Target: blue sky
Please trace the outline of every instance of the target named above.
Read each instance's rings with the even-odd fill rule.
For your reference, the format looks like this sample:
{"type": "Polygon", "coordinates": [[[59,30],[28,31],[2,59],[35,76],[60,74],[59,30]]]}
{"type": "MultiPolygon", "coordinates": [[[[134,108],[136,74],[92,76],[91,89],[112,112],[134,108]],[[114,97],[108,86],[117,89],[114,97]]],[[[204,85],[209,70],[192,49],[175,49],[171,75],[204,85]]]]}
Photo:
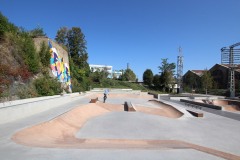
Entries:
{"type": "Polygon", "coordinates": [[[49,38],[54,39],[57,31],[61,27],[80,27],[85,35],[86,38],[90,64],[95,64],[112,65],[115,70],[126,69],[127,63],[141,81],[143,72],[147,69],[151,69],[154,74],[158,74],[162,58],[168,58],[168,63],[177,63],[178,49],[181,45],[184,58],[183,74],[189,70],[210,68],[217,63],[221,63],[221,48],[236,43],[240,41],[240,23],[239,19],[240,15],[240,0],[43,0],[39,1],[29,0],[0,0],[0,11],[15,25],[24,27],[25,29],[30,30],[38,26],[42,27],[49,38]]]}

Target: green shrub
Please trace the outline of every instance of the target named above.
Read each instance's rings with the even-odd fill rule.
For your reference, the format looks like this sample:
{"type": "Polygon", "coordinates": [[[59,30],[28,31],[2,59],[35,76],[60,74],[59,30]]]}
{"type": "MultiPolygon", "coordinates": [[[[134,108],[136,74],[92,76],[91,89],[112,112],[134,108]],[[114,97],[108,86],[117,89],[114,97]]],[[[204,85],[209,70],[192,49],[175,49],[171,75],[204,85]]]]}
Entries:
{"type": "Polygon", "coordinates": [[[61,93],[62,91],[61,87],[61,83],[58,80],[48,76],[44,76],[44,77],[39,78],[34,81],[34,85],[39,96],[48,96],[57,95],[61,93]]]}
{"type": "Polygon", "coordinates": [[[29,98],[37,97],[38,94],[37,93],[36,89],[33,84],[24,84],[26,85],[19,86],[17,89],[17,95],[20,99],[24,99],[29,98]]]}
{"type": "Polygon", "coordinates": [[[40,60],[43,66],[45,67],[49,67],[51,55],[50,53],[50,49],[44,41],[41,43],[39,54],[40,60]]]}
{"type": "Polygon", "coordinates": [[[80,82],[75,78],[73,77],[71,80],[72,88],[72,92],[81,92],[89,90],[90,85],[89,81],[87,77],[83,77],[81,78],[81,82],[80,82]]]}
{"type": "Polygon", "coordinates": [[[37,27],[29,32],[29,35],[34,38],[40,36],[46,36],[46,35],[43,30],[44,29],[39,26],[37,26],[37,27]]]}
{"type": "Polygon", "coordinates": [[[14,24],[10,23],[6,17],[0,12],[0,38],[2,37],[5,32],[12,32],[16,33],[17,32],[17,28],[14,24]]]}
{"type": "Polygon", "coordinates": [[[76,78],[72,78],[71,80],[72,88],[72,92],[78,92],[82,91],[82,89],[80,83],[79,84],[76,78]]]}
{"type": "Polygon", "coordinates": [[[122,81],[110,79],[105,79],[100,83],[92,83],[91,87],[94,88],[129,88],[134,90],[138,90],[147,91],[147,89],[143,86],[136,83],[129,82],[125,81],[122,81]]]}
{"type": "Polygon", "coordinates": [[[31,72],[35,74],[39,72],[40,66],[40,58],[36,51],[34,43],[32,38],[26,33],[22,33],[22,37],[20,41],[19,41],[21,48],[21,54],[23,57],[25,63],[28,67],[28,68],[31,72]]]}

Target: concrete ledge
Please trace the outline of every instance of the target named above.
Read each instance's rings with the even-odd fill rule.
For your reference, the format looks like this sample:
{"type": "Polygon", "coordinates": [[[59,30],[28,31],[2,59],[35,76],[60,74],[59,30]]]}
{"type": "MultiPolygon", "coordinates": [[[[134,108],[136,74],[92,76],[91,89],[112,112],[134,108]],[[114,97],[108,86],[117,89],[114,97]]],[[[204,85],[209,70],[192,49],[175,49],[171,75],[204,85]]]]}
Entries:
{"type": "Polygon", "coordinates": [[[70,102],[72,101],[72,97],[69,93],[69,95],[65,95],[61,96],[60,95],[56,96],[42,97],[31,99],[20,100],[16,102],[11,102],[10,101],[8,105],[0,108],[0,124],[2,124],[14,121],[20,119],[28,117],[51,109],[70,102]],[[15,105],[10,105],[10,103],[12,104],[14,104],[15,105]]]}
{"type": "Polygon", "coordinates": [[[90,103],[96,103],[98,101],[98,97],[94,98],[96,99],[92,99],[91,98],[90,103]]]}
{"type": "Polygon", "coordinates": [[[186,102],[187,103],[196,105],[205,107],[218,110],[222,110],[222,107],[220,106],[209,104],[202,103],[189,100],[181,99],[179,100],[182,102],[186,102]]]}
{"type": "Polygon", "coordinates": [[[133,104],[130,102],[125,101],[124,106],[124,111],[133,112],[137,111],[136,110],[133,104]]]}
{"type": "Polygon", "coordinates": [[[158,94],[156,93],[148,92],[149,95],[153,95],[154,98],[158,99],[158,94]]]}
{"type": "Polygon", "coordinates": [[[188,109],[186,110],[194,116],[197,117],[203,117],[203,113],[200,113],[196,111],[188,110],[188,109]]]}

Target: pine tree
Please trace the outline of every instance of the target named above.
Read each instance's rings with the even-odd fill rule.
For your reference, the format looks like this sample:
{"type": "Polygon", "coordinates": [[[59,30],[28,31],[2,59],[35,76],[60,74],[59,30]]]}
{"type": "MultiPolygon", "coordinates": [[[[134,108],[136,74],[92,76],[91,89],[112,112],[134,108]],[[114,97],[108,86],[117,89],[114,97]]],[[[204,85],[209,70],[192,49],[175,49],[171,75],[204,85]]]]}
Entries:
{"type": "Polygon", "coordinates": [[[28,33],[22,33],[23,36],[21,40],[22,41],[21,44],[21,50],[24,60],[25,64],[27,65],[29,70],[33,73],[38,73],[40,68],[40,63],[39,65],[40,58],[38,54],[36,54],[36,51],[35,46],[33,40],[29,35],[28,33]]]}
{"type": "MultiPolygon", "coordinates": [[[[68,52],[69,52],[69,57],[71,76],[74,78],[80,83],[82,89],[88,89],[89,82],[90,68],[88,62],[88,56],[85,37],[82,31],[79,27],[73,27],[70,29],[65,28],[67,27],[63,27],[58,30],[55,40],[59,43],[66,47],[68,52]]],[[[79,86],[80,85],[76,85],[76,80],[75,82],[75,86],[79,86]]]]}
{"type": "Polygon", "coordinates": [[[68,30],[67,27],[61,27],[57,32],[57,34],[55,38],[56,42],[59,44],[61,44],[67,46],[67,34],[68,30]]]}
{"type": "Polygon", "coordinates": [[[51,56],[49,52],[50,49],[49,48],[44,41],[43,43],[42,41],[39,52],[40,60],[42,64],[44,67],[48,67],[50,63],[50,60],[51,56]]]}
{"type": "Polygon", "coordinates": [[[68,31],[67,36],[69,50],[70,56],[73,61],[74,65],[76,65],[80,72],[84,74],[88,77],[90,73],[90,70],[89,65],[87,61],[88,59],[88,55],[87,50],[85,37],[80,28],[78,27],[72,27],[72,29],[68,31]]]}

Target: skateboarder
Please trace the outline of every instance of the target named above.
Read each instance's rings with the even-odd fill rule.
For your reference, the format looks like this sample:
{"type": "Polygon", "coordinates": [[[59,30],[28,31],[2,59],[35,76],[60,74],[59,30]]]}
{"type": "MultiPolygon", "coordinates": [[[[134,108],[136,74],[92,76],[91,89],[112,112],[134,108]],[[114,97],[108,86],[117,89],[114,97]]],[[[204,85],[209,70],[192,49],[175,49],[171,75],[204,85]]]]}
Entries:
{"type": "Polygon", "coordinates": [[[109,90],[107,89],[105,89],[104,92],[104,98],[103,96],[104,104],[107,98],[108,93],[109,95],[109,90]]]}

